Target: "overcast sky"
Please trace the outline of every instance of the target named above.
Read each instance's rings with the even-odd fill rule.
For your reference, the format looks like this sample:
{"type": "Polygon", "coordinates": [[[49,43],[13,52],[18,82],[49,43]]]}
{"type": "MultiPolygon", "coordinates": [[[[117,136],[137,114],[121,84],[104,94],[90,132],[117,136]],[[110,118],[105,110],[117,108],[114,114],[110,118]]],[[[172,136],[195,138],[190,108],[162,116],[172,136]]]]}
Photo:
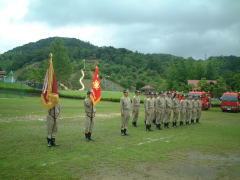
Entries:
{"type": "Polygon", "coordinates": [[[240,56],[240,0],[0,0],[0,53],[3,53],[13,48],[30,42],[34,42],[41,39],[54,36],[72,37],[87,41],[98,46],[113,46],[117,48],[125,48],[144,53],[164,53],[186,57],[202,58],[217,55],[235,55],[240,56]]]}

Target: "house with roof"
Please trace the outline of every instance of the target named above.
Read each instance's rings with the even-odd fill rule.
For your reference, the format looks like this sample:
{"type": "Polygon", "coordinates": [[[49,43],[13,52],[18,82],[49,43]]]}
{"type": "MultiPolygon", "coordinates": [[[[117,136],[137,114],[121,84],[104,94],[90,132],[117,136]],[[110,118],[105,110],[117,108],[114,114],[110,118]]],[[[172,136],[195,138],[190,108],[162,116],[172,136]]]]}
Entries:
{"type": "Polygon", "coordinates": [[[7,72],[5,71],[0,71],[0,81],[3,81],[5,79],[3,78],[7,76],[7,72]]]}
{"type": "MultiPolygon", "coordinates": [[[[201,80],[188,80],[188,85],[191,85],[193,88],[193,90],[200,90],[201,89],[198,84],[199,84],[199,81],[201,80]]],[[[209,84],[213,85],[217,84],[217,81],[215,80],[206,80],[209,84]]]]}

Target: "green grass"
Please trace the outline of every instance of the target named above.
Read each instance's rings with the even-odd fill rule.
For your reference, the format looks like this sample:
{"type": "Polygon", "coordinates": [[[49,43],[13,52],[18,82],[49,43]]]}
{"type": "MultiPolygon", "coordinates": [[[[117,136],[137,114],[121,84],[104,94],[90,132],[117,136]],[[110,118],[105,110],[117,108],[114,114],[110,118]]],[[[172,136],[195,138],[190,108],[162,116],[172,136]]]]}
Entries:
{"type": "Polygon", "coordinates": [[[46,114],[46,110],[42,108],[39,97],[25,97],[19,98],[18,96],[6,98],[6,94],[0,94],[0,179],[159,179],[160,177],[164,179],[203,179],[217,179],[223,177],[227,179],[236,179],[239,177],[240,157],[240,113],[222,113],[218,107],[202,113],[201,124],[187,127],[165,129],[161,131],[146,132],[143,121],[144,112],[142,106],[139,121],[139,125],[136,129],[129,125],[129,136],[125,137],[120,136],[120,124],[119,103],[101,101],[97,106],[97,116],[93,136],[95,142],[85,142],[83,137],[84,127],[84,119],[83,100],[67,99],[61,98],[61,105],[62,109],[61,118],[59,121],[59,129],[57,141],[62,146],[54,148],[48,148],[46,141],[46,125],[45,120],[46,114]]]}
{"type": "Polygon", "coordinates": [[[27,93],[41,94],[41,90],[32,88],[32,87],[26,85],[18,82],[14,83],[7,83],[0,81],[0,93],[8,94],[12,95],[10,94],[20,95],[18,96],[23,96],[27,93]]]}
{"type": "MultiPolygon", "coordinates": [[[[114,91],[102,91],[101,94],[101,100],[105,101],[118,102],[120,101],[120,99],[123,95],[123,93],[122,92],[114,91]]],[[[62,97],[78,99],[82,99],[85,98],[86,92],[87,91],[69,90],[61,90],[60,92],[60,96],[62,97]]],[[[129,97],[132,98],[135,94],[136,93],[130,92],[129,93],[129,97]]],[[[145,96],[143,95],[139,96],[142,102],[145,96]]]]}
{"type": "Polygon", "coordinates": [[[7,88],[12,89],[34,89],[24,84],[16,82],[17,83],[7,83],[0,81],[0,88],[4,88],[7,89],[7,88]]]}

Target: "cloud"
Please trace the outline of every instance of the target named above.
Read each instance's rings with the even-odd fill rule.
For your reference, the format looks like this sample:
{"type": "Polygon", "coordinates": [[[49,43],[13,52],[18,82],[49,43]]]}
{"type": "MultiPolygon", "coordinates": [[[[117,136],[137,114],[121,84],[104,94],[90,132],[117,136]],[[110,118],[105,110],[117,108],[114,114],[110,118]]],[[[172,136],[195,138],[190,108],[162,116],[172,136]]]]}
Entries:
{"type": "MultiPolygon", "coordinates": [[[[200,0],[146,0],[74,0],[68,1],[62,0],[21,0],[29,2],[26,4],[27,10],[22,18],[14,21],[15,24],[20,23],[34,31],[33,24],[40,26],[42,30],[38,33],[48,36],[64,35],[66,37],[74,37],[82,40],[89,41],[95,45],[121,47],[145,53],[168,53],[179,56],[190,57],[203,58],[205,53],[209,56],[214,55],[240,55],[240,1],[236,0],[200,0]],[[44,30],[49,32],[44,34],[44,30]]],[[[43,37],[33,32],[29,32],[32,36],[43,37]]]]}

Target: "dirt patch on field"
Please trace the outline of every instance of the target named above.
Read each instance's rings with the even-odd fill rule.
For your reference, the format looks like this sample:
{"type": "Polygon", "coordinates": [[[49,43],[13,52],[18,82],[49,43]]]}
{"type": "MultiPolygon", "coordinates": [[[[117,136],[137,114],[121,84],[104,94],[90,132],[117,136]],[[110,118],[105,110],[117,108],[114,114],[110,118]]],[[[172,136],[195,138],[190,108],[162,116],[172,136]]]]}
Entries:
{"type": "Polygon", "coordinates": [[[235,154],[230,154],[222,156],[220,155],[207,154],[199,152],[190,152],[184,154],[185,158],[181,158],[174,160],[164,162],[154,163],[140,163],[136,164],[130,168],[123,168],[109,167],[109,165],[102,167],[98,167],[96,170],[96,175],[88,176],[84,179],[89,179],[98,180],[102,179],[107,180],[143,180],[147,179],[150,180],[163,179],[170,180],[174,179],[183,180],[203,180],[222,179],[226,180],[231,179],[239,179],[240,175],[240,156],[235,154]]]}

